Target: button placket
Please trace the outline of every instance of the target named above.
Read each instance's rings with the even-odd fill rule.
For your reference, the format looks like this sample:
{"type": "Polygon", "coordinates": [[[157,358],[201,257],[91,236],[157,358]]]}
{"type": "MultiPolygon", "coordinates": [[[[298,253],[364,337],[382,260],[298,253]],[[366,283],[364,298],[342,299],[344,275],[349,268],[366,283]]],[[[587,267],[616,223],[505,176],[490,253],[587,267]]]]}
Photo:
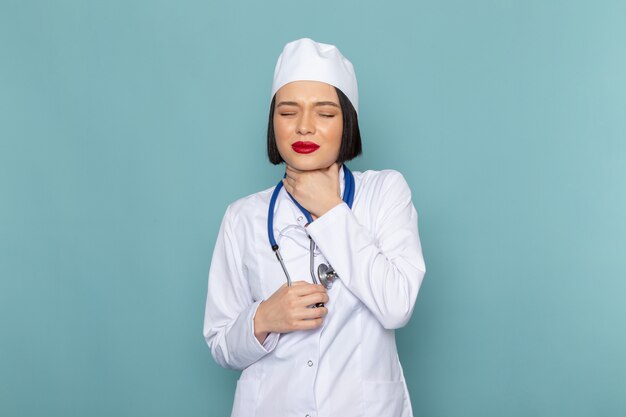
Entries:
{"type": "Polygon", "coordinates": [[[298,215],[296,219],[298,225],[305,227],[307,224],[308,223],[306,218],[302,215],[298,215]]]}

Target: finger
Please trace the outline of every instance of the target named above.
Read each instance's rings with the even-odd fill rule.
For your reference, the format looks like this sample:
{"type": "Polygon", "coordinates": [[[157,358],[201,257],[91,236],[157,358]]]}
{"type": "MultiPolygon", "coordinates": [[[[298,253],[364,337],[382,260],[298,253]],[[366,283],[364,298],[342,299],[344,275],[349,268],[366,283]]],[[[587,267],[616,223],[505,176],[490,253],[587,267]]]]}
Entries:
{"type": "Polygon", "coordinates": [[[292,286],[291,291],[293,294],[299,297],[306,296],[315,293],[326,293],[327,291],[323,285],[319,284],[312,284],[307,282],[301,281],[308,285],[303,285],[296,287],[292,286]]]}
{"type": "Polygon", "coordinates": [[[328,313],[328,309],[325,307],[310,308],[309,307],[303,308],[297,311],[293,316],[298,320],[314,320],[320,318],[324,318],[328,313]]]}
{"type": "Polygon", "coordinates": [[[322,320],[328,315],[328,310],[324,307],[320,307],[316,308],[304,308],[297,312],[297,314],[294,313],[289,327],[299,329],[302,325],[306,326],[306,322],[318,320],[322,320]]]}
{"type": "Polygon", "coordinates": [[[280,290],[281,290],[283,295],[285,296],[289,296],[293,297],[294,294],[296,294],[295,297],[299,297],[298,292],[298,288],[306,285],[310,285],[308,282],[304,281],[293,281],[290,286],[286,283],[281,286],[280,290]]]}
{"type": "Polygon", "coordinates": [[[292,292],[295,287],[301,286],[309,283],[305,281],[293,281],[290,286],[286,283],[285,283],[275,292],[281,291],[285,294],[288,294],[292,292]]]}
{"type": "Polygon", "coordinates": [[[300,297],[297,302],[299,305],[306,306],[315,305],[321,303],[327,304],[329,300],[329,297],[327,293],[318,292],[311,294],[300,297]]]}
{"type": "Polygon", "coordinates": [[[293,330],[309,330],[314,329],[320,327],[323,323],[323,318],[317,318],[315,319],[304,320],[298,321],[296,324],[296,328],[293,330]]]}

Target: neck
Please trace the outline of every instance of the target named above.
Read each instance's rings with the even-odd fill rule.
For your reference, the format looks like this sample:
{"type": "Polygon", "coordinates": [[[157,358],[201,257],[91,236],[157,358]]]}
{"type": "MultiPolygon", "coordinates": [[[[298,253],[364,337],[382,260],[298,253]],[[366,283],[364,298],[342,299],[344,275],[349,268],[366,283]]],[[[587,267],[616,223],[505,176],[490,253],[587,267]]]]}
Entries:
{"type": "MultiPolygon", "coordinates": [[[[311,172],[325,170],[329,168],[331,166],[319,168],[315,169],[303,170],[292,166],[285,163],[285,167],[288,167],[293,170],[299,173],[307,172],[311,172]]],[[[339,167],[340,173],[343,169],[343,164],[341,163],[340,162],[339,167]]]]}

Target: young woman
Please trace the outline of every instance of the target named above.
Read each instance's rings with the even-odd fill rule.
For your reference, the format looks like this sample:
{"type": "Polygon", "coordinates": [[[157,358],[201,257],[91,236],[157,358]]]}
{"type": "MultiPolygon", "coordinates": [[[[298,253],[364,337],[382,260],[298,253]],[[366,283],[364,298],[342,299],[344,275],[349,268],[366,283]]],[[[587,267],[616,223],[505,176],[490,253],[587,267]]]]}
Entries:
{"type": "Polygon", "coordinates": [[[268,155],[273,164],[285,163],[285,176],[276,186],[233,202],[227,209],[220,228],[209,273],[204,335],[215,359],[221,366],[243,371],[237,384],[232,417],[330,416],[410,417],[413,412],[396,348],[394,330],[409,322],[425,271],[417,224],[417,215],[407,183],[399,172],[393,170],[352,172],[344,164],[362,152],[358,121],[358,90],[352,64],[334,46],[303,38],[287,44],[279,57],[274,74],[268,129],[268,155]]]}

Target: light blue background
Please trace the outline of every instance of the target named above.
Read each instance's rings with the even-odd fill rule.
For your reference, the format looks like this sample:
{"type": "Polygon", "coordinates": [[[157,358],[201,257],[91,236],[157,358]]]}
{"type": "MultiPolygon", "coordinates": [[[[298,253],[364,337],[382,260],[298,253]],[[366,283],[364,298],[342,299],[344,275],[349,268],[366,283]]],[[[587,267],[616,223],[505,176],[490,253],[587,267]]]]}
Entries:
{"type": "Polygon", "coordinates": [[[396,334],[416,416],[476,417],[501,416],[626,416],[626,1],[328,1],[306,2],[266,1],[0,1],[0,416],[228,416],[237,373],[217,367],[202,336],[206,280],[215,237],[227,203],[273,185],[281,172],[266,161],[264,140],[274,62],[286,42],[305,36],[338,46],[357,68],[364,155],[350,165],[355,170],[392,168],[402,171],[412,188],[428,270],[411,323],[396,334]]]}

